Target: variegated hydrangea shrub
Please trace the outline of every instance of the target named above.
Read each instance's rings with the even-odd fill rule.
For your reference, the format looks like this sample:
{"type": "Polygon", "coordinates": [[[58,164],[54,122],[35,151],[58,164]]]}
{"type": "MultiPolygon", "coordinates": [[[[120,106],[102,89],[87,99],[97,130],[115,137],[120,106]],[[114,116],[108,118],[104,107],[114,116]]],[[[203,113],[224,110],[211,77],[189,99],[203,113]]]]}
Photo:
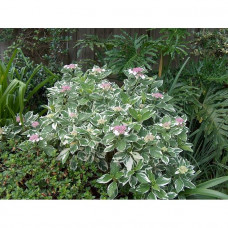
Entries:
{"type": "MultiPolygon", "coordinates": [[[[193,166],[180,155],[183,150],[191,151],[191,144],[187,142],[187,135],[188,129],[185,125],[186,117],[177,115],[173,106],[169,104],[170,96],[166,94],[159,92],[158,88],[162,85],[162,81],[146,75],[146,70],[141,67],[130,69],[125,72],[127,78],[121,88],[105,79],[112,71],[94,66],[94,68],[83,73],[77,65],[72,64],[64,67],[62,71],[63,75],[62,80],[56,83],[54,87],[49,89],[48,115],[39,118],[30,112],[24,116],[24,126],[19,126],[21,118],[17,117],[18,125],[15,129],[28,138],[20,145],[21,149],[37,148],[52,156],[52,152],[60,151],[57,159],[69,164],[71,169],[76,170],[79,160],[95,163],[105,174],[96,181],[107,185],[107,193],[111,199],[130,195],[134,198],[141,199],[172,199],[177,198],[179,193],[186,188],[195,188],[191,180],[194,173],[193,166]]],[[[8,135],[16,133],[8,132],[8,135]]],[[[3,131],[7,132],[7,127],[3,131]]]]}

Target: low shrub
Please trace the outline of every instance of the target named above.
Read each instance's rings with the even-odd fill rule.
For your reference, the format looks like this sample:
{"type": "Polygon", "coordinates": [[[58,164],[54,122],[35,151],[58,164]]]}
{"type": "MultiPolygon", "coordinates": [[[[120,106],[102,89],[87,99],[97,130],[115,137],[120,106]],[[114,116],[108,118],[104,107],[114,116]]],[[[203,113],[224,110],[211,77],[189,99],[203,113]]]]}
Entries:
{"type": "Polygon", "coordinates": [[[107,195],[105,191],[105,186],[100,186],[95,179],[102,175],[94,164],[85,163],[81,163],[77,171],[70,170],[64,165],[63,165],[53,157],[48,157],[44,152],[31,150],[27,151],[22,151],[17,147],[18,145],[15,140],[11,140],[6,143],[1,143],[0,154],[0,177],[1,181],[0,194],[0,199],[82,199],[107,198],[107,195]]]}
{"type": "Polygon", "coordinates": [[[62,69],[63,76],[62,80],[56,83],[54,87],[49,89],[48,114],[40,118],[30,112],[23,116],[23,126],[20,117],[17,118],[18,125],[10,125],[3,128],[2,141],[11,138],[25,140],[17,146],[23,151],[35,151],[40,153],[45,152],[52,157],[58,152],[57,160],[64,164],[68,164],[72,171],[81,170],[81,162],[89,162],[99,168],[105,174],[96,181],[107,185],[107,193],[110,199],[119,198],[150,199],[172,199],[178,197],[178,194],[186,188],[196,188],[191,181],[194,176],[193,166],[180,155],[183,150],[191,151],[191,144],[187,142],[187,135],[188,129],[185,125],[186,116],[177,116],[174,107],[168,102],[172,99],[169,95],[160,93],[158,89],[162,84],[161,80],[155,81],[156,77],[147,77],[145,68],[139,67],[124,71],[127,77],[121,89],[114,83],[110,83],[104,79],[112,72],[108,69],[95,66],[83,73],[77,65],[71,64],[62,69]]]}

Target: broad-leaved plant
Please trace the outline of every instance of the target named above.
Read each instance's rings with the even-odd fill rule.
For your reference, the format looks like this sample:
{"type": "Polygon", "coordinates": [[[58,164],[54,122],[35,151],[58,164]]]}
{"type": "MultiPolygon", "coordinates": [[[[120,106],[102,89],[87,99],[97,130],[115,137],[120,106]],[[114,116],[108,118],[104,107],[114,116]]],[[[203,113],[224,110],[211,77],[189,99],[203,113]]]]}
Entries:
{"type": "Polygon", "coordinates": [[[39,118],[31,112],[24,115],[23,125],[20,125],[20,116],[16,118],[18,125],[9,126],[2,129],[2,138],[20,135],[27,138],[19,147],[23,150],[33,149],[45,151],[49,156],[59,151],[58,160],[69,165],[71,169],[76,170],[80,161],[95,163],[105,174],[96,181],[107,185],[107,192],[110,199],[119,198],[130,194],[136,199],[174,199],[186,188],[196,188],[192,181],[194,174],[193,166],[180,155],[182,151],[191,151],[191,144],[187,142],[187,135],[188,129],[185,125],[186,116],[177,116],[174,108],[168,101],[173,98],[166,94],[159,92],[158,88],[162,85],[162,81],[146,75],[147,71],[142,66],[124,71],[127,77],[122,88],[104,78],[112,73],[108,69],[95,66],[83,73],[77,64],[69,64],[62,69],[63,76],[61,81],[57,82],[54,87],[49,89],[48,115],[39,118]]]}

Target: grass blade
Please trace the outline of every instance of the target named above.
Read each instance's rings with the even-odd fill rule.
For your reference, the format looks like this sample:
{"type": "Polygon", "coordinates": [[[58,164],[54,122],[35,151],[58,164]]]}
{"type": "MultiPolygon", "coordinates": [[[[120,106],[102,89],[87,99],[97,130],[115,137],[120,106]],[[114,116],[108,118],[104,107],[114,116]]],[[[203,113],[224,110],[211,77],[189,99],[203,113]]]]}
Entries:
{"type": "Polygon", "coordinates": [[[187,195],[200,195],[212,197],[220,199],[228,199],[228,195],[225,194],[218,191],[209,189],[201,188],[197,188],[195,189],[191,189],[185,190],[184,194],[187,195]]]}
{"type": "Polygon", "coordinates": [[[172,91],[176,85],[176,84],[181,73],[187,63],[190,58],[189,56],[184,63],[176,76],[170,89],[168,93],[171,95],[172,93],[172,91]]]}
{"type": "Polygon", "coordinates": [[[205,182],[198,185],[197,184],[197,188],[210,188],[220,184],[224,182],[228,181],[228,176],[223,176],[225,177],[221,177],[210,180],[205,182]]]}

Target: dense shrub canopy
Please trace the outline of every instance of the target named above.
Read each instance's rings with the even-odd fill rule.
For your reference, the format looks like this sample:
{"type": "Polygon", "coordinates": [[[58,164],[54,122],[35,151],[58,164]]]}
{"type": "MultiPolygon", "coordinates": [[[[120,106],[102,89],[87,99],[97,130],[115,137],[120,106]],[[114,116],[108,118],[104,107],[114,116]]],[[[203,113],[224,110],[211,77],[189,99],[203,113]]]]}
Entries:
{"type": "Polygon", "coordinates": [[[158,89],[162,84],[161,80],[155,81],[156,77],[147,77],[145,68],[139,67],[124,71],[127,77],[121,89],[115,83],[111,83],[105,79],[112,71],[95,66],[83,73],[77,64],[71,64],[64,67],[62,71],[63,75],[62,80],[56,83],[54,87],[49,89],[48,115],[39,118],[31,112],[24,115],[24,125],[20,127],[21,117],[17,116],[18,126],[13,125],[3,128],[4,137],[27,137],[19,146],[21,150],[27,151],[31,149],[44,151],[49,155],[54,155],[57,151],[61,151],[56,160],[61,160],[63,164],[67,162],[72,170],[76,170],[80,161],[95,163],[105,174],[96,181],[100,183],[108,183],[107,193],[111,199],[118,197],[119,193],[127,195],[132,194],[135,198],[164,199],[174,199],[185,187],[190,188],[195,187],[191,180],[194,173],[193,166],[179,154],[184,150],[191,151],[191,144],[187,142],[187,134],[188,130],[185,125],[186,117],[177,116],[174,108],[169,102],[170,96],[160,93],[158,89]]]}

